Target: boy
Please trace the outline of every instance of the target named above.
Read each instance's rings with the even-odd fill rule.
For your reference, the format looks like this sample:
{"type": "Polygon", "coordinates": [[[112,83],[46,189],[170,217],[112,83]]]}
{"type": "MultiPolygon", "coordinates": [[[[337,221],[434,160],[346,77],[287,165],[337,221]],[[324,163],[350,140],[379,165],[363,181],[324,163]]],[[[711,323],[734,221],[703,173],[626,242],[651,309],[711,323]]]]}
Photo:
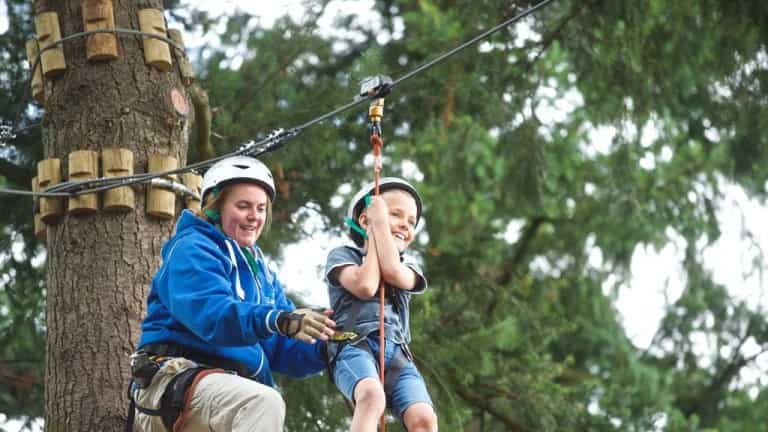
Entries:
{"type": "Polygon", "coordinates": [[[350,432],[374,432],[388,401],[394,414],[404,422],[408,432],[437,431],[437,419],[424,381],[416,367],[406,343],[410,342],[409,317],[410,295],[423,293],[428,284],[417,263],[402,254],[414,239],[414,230],[421,216],[422,202],[415,188],[406,181],[396,178],[382,178],[380,184],[380,196],[369,198],[375,189],[373,184],[367,185],[357,193],[350,204],[348,212],[351,236],[358,247],[347,246],[336,248],[329,253],[326,268],[326,279],[335,322],[344,335],[354,335],[352,341],[329,344],[333,380],[339,389],[355,406],[350,432]],[[379,290],[380,279],[384,281],[386,298],[384,311],[385,333],[385,386],[381,386],[378,370],[379,348],[379,290]]]}

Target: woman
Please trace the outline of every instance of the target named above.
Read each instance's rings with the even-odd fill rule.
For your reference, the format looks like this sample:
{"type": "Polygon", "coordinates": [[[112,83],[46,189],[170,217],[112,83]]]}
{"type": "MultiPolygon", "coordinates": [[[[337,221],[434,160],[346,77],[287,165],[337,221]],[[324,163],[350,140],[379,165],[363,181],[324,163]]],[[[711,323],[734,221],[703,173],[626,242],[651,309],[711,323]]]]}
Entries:
{"type": "Polygon", "coordinates": [[[182,212],[174,235],[162,249],[163,263],[154,277],[148,299],[147,315],[142,324],[138,351],[132,358],[131,367],[134,378],[131,394],[137,410],[137,422],[146,432],[165,431],[282,431],[286,405],[273,387],[272,371],[302,378],[325,368],[324,343],[333,332],[334,322],[324,314],[306,309],[294,310],[294,305],[285,295],[275,274],[266,266],[264,257],[256,242],[270,219],[272,202],[276,194],[272,174],[263,163],[251,157],[237,156],[219,161],[205,173],[201,192],[204,205],[200,213],[182,212]]]}

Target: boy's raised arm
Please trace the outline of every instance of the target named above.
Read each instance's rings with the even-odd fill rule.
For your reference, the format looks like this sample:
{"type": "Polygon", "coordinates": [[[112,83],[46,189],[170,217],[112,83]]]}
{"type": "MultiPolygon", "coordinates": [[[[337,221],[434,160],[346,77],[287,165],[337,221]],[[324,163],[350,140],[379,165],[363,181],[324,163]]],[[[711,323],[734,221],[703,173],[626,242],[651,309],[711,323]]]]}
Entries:
{"type": "Polygon", "coordinates": [[[411,290],[415,288],[419,280],[415,272],[401,262],[400,255],[391,232],[387,203],[380,197],[372,197],[371,204],[367,210],[370,220],[369,227],[369,250],[374,250],[378,253],[381,274],[385,282],[400,289],[411,290]]]}
{"type": "MultiPolygon", "coordinates": [[[[357,297],[364,300],[372,298],[378,290],[380,277],[379,262],[378,256],[374,248],[370,248],[363,259],[363,263],[360,266],[351,264],[335,269],[332,274],[345,289],[357,297]]],[[[368,233],[370,237],[370,228],[368,233]]]]}

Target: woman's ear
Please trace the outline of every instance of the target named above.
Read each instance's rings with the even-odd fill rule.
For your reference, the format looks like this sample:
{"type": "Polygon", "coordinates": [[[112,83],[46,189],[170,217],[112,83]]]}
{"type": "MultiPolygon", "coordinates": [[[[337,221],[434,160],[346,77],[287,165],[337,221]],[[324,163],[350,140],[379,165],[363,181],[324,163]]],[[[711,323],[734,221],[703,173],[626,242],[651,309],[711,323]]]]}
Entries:
{"type": "Polygon", "coordinates": [[[368,220],[366,215],[364,211],[360,216],[359,215],[358,222],[359,226],[365,230],[366,228],[367,230],[368,220]]]}

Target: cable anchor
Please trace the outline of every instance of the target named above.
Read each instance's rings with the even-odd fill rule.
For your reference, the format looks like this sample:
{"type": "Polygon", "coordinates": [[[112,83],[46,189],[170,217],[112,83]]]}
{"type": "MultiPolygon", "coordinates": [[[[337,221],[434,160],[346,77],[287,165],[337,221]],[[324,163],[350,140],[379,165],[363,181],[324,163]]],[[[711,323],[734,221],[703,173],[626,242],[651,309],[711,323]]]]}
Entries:
{"type": "Polygon", "coordinates": [[[393,81],[391,77],[379,74],[377,75],[367,77],[361,80],[360,89],[357,99],[364,99],[383,98],[387,96],[390,92],[393,81]]]}
{"type": "Polygon", "coordinates": [[[373,148],[374,164],[374,168],[377,173],[383,169],[383,164],[381,152],[383,145],[381,122],[384,111],[384,98],[377,98],[370,104],[368,113],[370,121],[369,130],[371,143],[373,148]]]}

